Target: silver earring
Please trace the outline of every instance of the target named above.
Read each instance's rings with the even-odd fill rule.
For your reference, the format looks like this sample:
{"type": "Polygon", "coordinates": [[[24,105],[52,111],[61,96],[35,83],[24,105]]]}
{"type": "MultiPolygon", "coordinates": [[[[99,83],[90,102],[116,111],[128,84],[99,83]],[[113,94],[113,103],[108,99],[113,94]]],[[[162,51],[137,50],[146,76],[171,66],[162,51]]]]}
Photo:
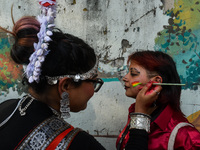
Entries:
{"type": "Polygon", "coordinates": [[[70,111],[69,102],[70,104],[69,95],[67,92],[63,92],[61,95],[62,100],[61,98],[60,103],[60,107],[61,117],[64,119],[66,119],[70,117],[70,112],[69,114],[70,111]]]}

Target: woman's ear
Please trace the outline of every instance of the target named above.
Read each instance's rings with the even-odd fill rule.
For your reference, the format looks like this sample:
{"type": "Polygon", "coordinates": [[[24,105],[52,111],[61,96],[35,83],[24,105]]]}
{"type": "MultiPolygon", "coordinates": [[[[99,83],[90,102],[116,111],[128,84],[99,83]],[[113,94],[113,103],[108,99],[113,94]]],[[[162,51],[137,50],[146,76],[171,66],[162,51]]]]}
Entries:
{"type": "Polygon", "coordinates": [[[158,75],[153,77],[152,76],[151,81],[154,81],[159,83],[162,83],[163,81],[161,76],[158,75]]]}
{"type": "Polygon", "coordinates": [[[63,92],[67,92],[69,88],[70,82],[70,78],[66,77],[61,79],[60,78],[58,85],[58,90],[60,96],[63,92]]]}

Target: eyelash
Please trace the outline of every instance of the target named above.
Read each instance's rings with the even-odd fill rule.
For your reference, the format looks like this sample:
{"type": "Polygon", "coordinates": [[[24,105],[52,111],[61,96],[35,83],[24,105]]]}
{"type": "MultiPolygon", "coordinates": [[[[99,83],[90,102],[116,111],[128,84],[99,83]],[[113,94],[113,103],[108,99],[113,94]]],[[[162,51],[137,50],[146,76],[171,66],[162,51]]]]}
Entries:
{"type": "Polygon", "coordinates": [[[131,76],[137,76],[139,74],[131,73],[131,76]]]}

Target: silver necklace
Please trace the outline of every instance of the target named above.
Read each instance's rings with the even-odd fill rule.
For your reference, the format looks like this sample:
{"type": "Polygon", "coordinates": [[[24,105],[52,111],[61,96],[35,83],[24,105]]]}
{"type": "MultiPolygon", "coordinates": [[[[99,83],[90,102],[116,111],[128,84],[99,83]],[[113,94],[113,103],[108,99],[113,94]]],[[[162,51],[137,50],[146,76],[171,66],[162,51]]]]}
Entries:
{"type": "Polygon", "coordinates": [[[14,114],[18,108],[20,104],[23,99],[22,97],[17,104],[17,105],[14,110],[4,121],[0,123],[0,127],[1,127],[7,123],[14,114]]]}
{"type": "Polygon", "coordinates": [[[49,105],[49,107],[52,111],[54,115],[60,118],[61,116],[61,114],[51,107],[49,105]]]}
{"type": "Polygon", "coordinates": [[[30,95],[26,95],[22,100],[18,108],[19,111],[21,116],[22,116],[26,115],[26,111],[27,109],[33,101],[35,99],[30,95]],[[22,105],[24,102],[29,96],[31,99],[25,106],[26,107],[22,108],[22,105]]]}

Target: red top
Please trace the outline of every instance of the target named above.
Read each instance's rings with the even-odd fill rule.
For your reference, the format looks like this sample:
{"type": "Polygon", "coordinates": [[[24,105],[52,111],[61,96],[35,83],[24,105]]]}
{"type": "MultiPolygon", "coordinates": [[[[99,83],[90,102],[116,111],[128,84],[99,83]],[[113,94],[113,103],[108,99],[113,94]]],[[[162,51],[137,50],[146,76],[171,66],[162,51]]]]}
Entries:
{"type": "MultiPolygon", "coordinates": [[[[151,150],[156,150],[167,149],[168,142],[170,134],[175,126],[179,123],[182,122],[188,122],[188,121],[181,113],[177,112],[176,112],[168,105],[152,123],[151,121],[149,138],[148,145],[148,149],[151,150]]],[[[190,126],[186,126],[179,129],[176,138],[175,143],[174,145],[175,149],[200,150],[200,132],[196,129],[190,126]]],[[[123,130],[118,137],[116,144],[118,144],[119,141],[125,129],[129,123],[130,119],[130,117],[128,114],[128,119],[127,124],[123,130]]],[[[129,131],[122,144],[121,150],[124,148],[128,140],[129,136],[129,131]]],[[[129,113],[134,112],[135,106],[135,104],[132,104],[129,108],[129,113]]]]}

